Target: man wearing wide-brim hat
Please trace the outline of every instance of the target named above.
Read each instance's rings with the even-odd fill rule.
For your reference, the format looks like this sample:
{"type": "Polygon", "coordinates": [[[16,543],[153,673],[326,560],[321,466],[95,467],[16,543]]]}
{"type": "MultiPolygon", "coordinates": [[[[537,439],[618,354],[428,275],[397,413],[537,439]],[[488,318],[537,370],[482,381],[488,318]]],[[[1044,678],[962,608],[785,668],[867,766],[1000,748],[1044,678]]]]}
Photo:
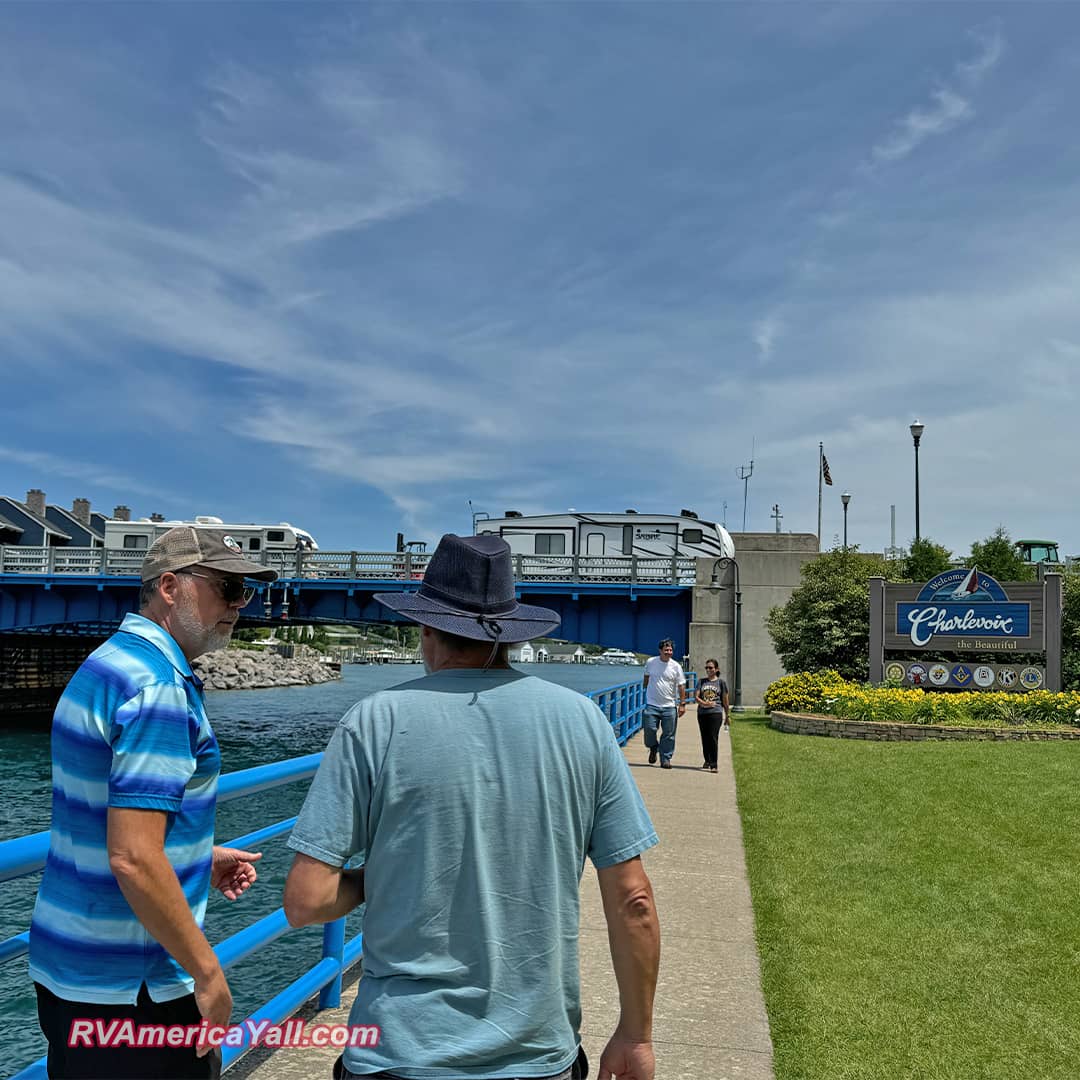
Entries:
{"type": "Polygon", "coordinates": [[[365,900],[364,969],[349,1023],[380,1027],[379,1045],[347,1048],[335,1075],[436,1080],[578,1077],[587,1067],[580,1049],[579,882],[587,855],[597,868],[622,1006],[621,1020],[600,1061],[599,1076],[653,1080],[651,1018],[659,949],[659,930],[650,884],[638,856],[658,840],[607,719],[585,696],[510,668],[507,645],[549,633],[560,622],[556,612],[517,601],[508,545],[498,537],[444,535],[416,593],[377,594],[382,604],[418,623],[427,676],[365,698],[345,715],[330,743],[289,842],[298,853],[285,888],[285,912],[293,926],[327,922],[343,916],[365,900]]]}
{"type": "Polygon", "coordinates": [[[142,564],[139,614],[127,614],[120,627],[75,673],[57,705],[52,730],[53,802],[49,852],[32,919],[29,944],[30,974],[36,985],[39,1020],[49,1044],[48,1076],[122,1078],[216,1077],[220,1072],[220,1052],[201,1045],[103,1045],[69,1038],[74,1020],[160,1025],[229,1024],[232,1001],[226,978],[201,928],[210,886],[235,900],[255,881],[258,854],[212,845],[220,753],[190,661],[227,644],[238,616],[254,594],[245,577],[271,582],[277,573],[244,558],[237,540],[222,531],[182,525],[163,534],[149,549],[142,564]]]}

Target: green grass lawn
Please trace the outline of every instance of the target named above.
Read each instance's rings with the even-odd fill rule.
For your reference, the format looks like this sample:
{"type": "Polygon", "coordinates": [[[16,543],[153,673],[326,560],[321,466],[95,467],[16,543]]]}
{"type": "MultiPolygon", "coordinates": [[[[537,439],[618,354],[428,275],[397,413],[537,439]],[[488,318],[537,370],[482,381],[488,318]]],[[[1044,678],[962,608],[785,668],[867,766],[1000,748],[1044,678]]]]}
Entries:
{"type": "Polygon", "coordinates": [[[881,743],[781,734],[753,717],[736,720],[733,754],[778,1080],[900,1079],[939,1080],[1080,1078],[1080,745],[1068,743],[881,743]]]}

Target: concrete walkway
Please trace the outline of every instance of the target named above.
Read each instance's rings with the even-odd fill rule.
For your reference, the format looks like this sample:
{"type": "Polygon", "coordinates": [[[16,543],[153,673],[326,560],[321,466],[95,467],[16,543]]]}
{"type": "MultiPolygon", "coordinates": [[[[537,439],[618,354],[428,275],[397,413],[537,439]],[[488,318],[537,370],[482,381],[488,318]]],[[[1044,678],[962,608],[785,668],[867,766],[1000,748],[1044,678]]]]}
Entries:
{"type": "MultiPolygon", "coordinates": [[[[730,751],[730,735],[721,734],[718,775],[700,770],[700,745],[693,707],[682,719],[673,769],[650,766],[639,733],[624,750],[662,842],[643,857],[654,887],[662,931],[662,956],[655,1010],[654,1039],[657,1058],[657,1080],[772,1080],[772,1047],[763,998],[730,751]]],[[[581,956],[584,1046],[591,1062],[590,1077],[595,1078],[600,1054],[618,1019],[618,999],[595,872],[588,863],[582,885],[581,956]]],[[[315,1080],[329,1077],[335,1051],[252,1052],[227,1074],[232,1078],[251,1077],[255,1080],[315,1080]]],[[[339,1009],[318,1014],[318,1022],[344,1023],[355,992],[355,975],[339,1009]]]]}

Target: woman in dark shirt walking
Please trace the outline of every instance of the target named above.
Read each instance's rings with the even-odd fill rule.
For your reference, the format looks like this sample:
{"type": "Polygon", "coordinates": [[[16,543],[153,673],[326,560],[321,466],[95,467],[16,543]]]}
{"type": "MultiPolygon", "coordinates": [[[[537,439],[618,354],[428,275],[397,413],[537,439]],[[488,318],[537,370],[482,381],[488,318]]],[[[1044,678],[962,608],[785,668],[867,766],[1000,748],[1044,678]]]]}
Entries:
{"type": "Polygon", "coordinates": [[[703,751],[704,763],[702,768],[712,772],[717,772],[718,748],[718,738],[721,728],[727,722],[730,731],[728,715],[729,699],[727,683],[719,676],[718,662],[714,659],[708,659],[705,665],[705,678],[699,682],[696,693],[697,713],[703,751]]]}

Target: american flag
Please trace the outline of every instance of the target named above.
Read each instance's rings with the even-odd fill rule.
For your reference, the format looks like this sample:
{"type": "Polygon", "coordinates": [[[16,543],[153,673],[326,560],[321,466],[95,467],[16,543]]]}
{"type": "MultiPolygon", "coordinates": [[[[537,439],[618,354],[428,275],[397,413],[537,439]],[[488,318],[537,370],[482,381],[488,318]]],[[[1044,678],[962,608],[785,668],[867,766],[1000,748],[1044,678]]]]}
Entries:
{"type": "Polygon", "coordinates": [[[833,486],[833,481],[831,475],[828,462],[823,453],[822,456],[822,473],[825,485],[833,486]]]}

